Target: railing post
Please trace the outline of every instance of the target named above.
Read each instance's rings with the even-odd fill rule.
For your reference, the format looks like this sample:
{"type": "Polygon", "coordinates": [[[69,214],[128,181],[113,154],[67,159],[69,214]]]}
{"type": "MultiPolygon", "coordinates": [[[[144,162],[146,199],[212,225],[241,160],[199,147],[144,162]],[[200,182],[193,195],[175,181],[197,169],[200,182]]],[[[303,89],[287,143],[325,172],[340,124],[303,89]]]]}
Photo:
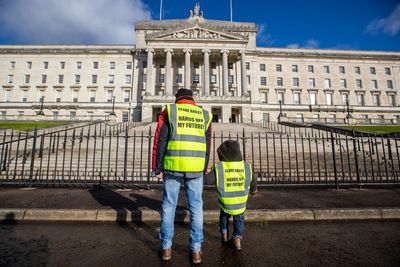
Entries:
{"type": "Polygon", "coordinates": [[[1,160],[3,160],[2,164],[3,162],[2,166],[3,165],[1,169],[1,171],[6,171],[7,169],[7,158],[8,154],[7,156],[8,150],[8,145],[7,143],[4,155],[4,158],[1,160]]]}
{"type": "Polygon", "coordinates": [[[335,142],[332,130],[331,131],[331,139],[332,151],[333,161],[334,173],[336,188],[338,191],[339,187],[339,186],[337,174],[336,158],[335,143],[335,142]]]}
{"type": "Polygon", "coordinates": [[[242,144],[243,150],[243,159],[245,162],[246,158],[246,146],[245,142],[246,144],[245,133],[245,128],[243,128],[243,136],[242,134],[243,138],[242,144]]]}
{"type": "Polygon", "coordinates": [[[152,130],[151,132],[151,127],[149,127],[149,131],[148,146],[148,155],[147,177],[147,188],[149,191],[150,187],[150,176],[151,160],[151,143],[152,135],[151,137],[152,130]]]}
{"type": "Polygon", "coordinates": [[[37,130],[35,127],[34,133],[32,146],[31,157],[30,169],[29,180],[29,187],[32,187],[32,181],[34,166],[35,154],[35,150],[37,134],[37,130]]]}
{"type": "Polygon", "coordinates": [[[128,126],[126,126],[125,133],[125,143],[124,160],[124,179],[123,186],[125,189],[125,185],[127,178],[127,164],[128,148],[128,126]]]}
{"type": "Polygon", "coordinates": [[[358,154],[357,143],[355,137],[355,133],[354,128],[352,132],[353,143],[353,147],[355,160],[357,176],[357,182],[359,189],[361,189],[360,178],[360,174],[358,158],[358,154]]]}

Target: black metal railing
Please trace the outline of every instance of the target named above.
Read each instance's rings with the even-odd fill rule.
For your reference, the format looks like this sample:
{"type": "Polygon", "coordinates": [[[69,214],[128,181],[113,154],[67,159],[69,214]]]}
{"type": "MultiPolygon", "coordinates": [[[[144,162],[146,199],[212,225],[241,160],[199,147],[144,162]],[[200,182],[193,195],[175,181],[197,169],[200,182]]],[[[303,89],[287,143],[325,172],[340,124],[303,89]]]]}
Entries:
{"type": "MultiPolygon", "coordinates": [[[[120,123],[112,127],[95,125],[89,127],[43,133],[36,131],[31,134],[19,132],[14,140],[0,143],[0,185],[50,186],[79,186],[98,185],[123,187],[142,186],[149,188],[161,184],[151,173],[151,156],[155,130],[150,127],[139,132],[133,123],[120,123]]],[[[209,167],[218,162],[216,150],[223,141],[233,139],[240,143],[245,160],[252,164],[260,186],[311,186],[332,187],[376,185],[399,185],[400,170],[399,139],[380,136],[357,136],[353,134],[341,134],[323,131],[314,131],[315,134],[291,132],[271,132],[247,133],[244,128],[241,133],[220,133],[212,136],[212,142],[209,167]]]]}

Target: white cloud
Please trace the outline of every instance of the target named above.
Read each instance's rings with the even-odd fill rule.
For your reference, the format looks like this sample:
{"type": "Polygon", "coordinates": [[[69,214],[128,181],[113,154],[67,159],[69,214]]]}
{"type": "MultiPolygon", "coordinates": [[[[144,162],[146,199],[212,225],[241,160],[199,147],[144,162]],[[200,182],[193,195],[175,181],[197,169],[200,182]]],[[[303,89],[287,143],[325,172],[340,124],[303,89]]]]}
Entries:
{"type": "Polygon", "coordinates": [[[376,34],[382,31],[382,32],[391,36],[393,36],[397,35],[400,31],[400,4],[398,4],[395,8],[394,10],[388,17],[384,18],[379,18],[375,19],[366,27],[365,32],[371,34],[376,34]]]}
{"type": "Polygon", "coordinates": [[[140,0],[15,0],[11,1],[3,1],[0,10],[0,28],[19,42],[23,43],[42,44],[134,44],[134,22],[151,18],[151,14],[148,7],[140,0]]]}
{"type": "Polygon", "coordinates": [[[265,24],[259,24],[258,27],[257,38],[257,42],[261,43],[263,45],[271,45],[277,41],[274,39],[272,39],[272,35],[267,33],[267,24],[263,23],[265,24]]]}
{"type": "Polygon", "coordinates": [[[300,48],[305,48],[312,49],[319,48],[320,41],[319,43],[319,41],[312,38],[307,40],[303,42],[301,43],[303,44],[297,43],[292,43],[287,45],[286,48],[291,48],[295,49],[300,48]]]}

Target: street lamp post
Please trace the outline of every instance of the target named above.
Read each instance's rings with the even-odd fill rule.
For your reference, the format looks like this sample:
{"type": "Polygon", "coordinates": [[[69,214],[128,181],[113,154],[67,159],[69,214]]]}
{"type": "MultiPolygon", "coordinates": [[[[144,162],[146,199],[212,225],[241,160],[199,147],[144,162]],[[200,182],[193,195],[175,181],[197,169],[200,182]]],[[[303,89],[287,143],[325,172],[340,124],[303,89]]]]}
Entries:
{"type": "Polygon", "coordinates": [[[350,122],[350,118],[352,117],[350,111],[349,104],[349,100],[347,99],[346,101],[347,113],[346,117],[348,125],[350,122]]]}
{"type": "Polygon", "coordinates": [[[278,123],[280,123],[281,119],[282,115],[283,117],[282,108],[282,100],[279,100],[279,112],[278,119],[278,123]]]}
{"type": "Polygon", "coordinates": [[[112,112],[109,114],[115,116],[116,115],[115,110],[115,96],[113,96],[112,99],[112,112]]]}
{"type": "Polygon", "coordinates": [[[43,108],[44,102],[44,98],[46,97],[42,96],[40,99],[41,103],[40,110],[37,114],[38,115],[44,115],[43,108]]]}

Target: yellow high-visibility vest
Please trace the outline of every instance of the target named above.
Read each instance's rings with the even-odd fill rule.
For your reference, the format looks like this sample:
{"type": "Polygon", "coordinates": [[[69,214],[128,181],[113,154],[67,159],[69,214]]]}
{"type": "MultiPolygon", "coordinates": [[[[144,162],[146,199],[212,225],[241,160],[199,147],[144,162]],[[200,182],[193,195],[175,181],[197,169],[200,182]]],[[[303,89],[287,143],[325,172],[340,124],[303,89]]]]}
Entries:
{"type": "Polygon", "coordinates": [[[215,164],[214,168],[216,173],[216,186],[219,199],[219,205],[224,212],[228,214],[235,215],[241,214],[245,211],[251,182],[252,178],[252,172],[251,165],[243,161],[237,162],[222,162],[215,164]]]}
{"type": "Polygon", "coordinates": [[[169,139],[163,163],[163,169],[165,170],[177,172],[189,172],[202,174],[205,168],[206,146],[206,132],[212,120],[212,114],[195,105],[185,104],[171,104],[167,106],[167,110],[170,127],[169,139]]]}

